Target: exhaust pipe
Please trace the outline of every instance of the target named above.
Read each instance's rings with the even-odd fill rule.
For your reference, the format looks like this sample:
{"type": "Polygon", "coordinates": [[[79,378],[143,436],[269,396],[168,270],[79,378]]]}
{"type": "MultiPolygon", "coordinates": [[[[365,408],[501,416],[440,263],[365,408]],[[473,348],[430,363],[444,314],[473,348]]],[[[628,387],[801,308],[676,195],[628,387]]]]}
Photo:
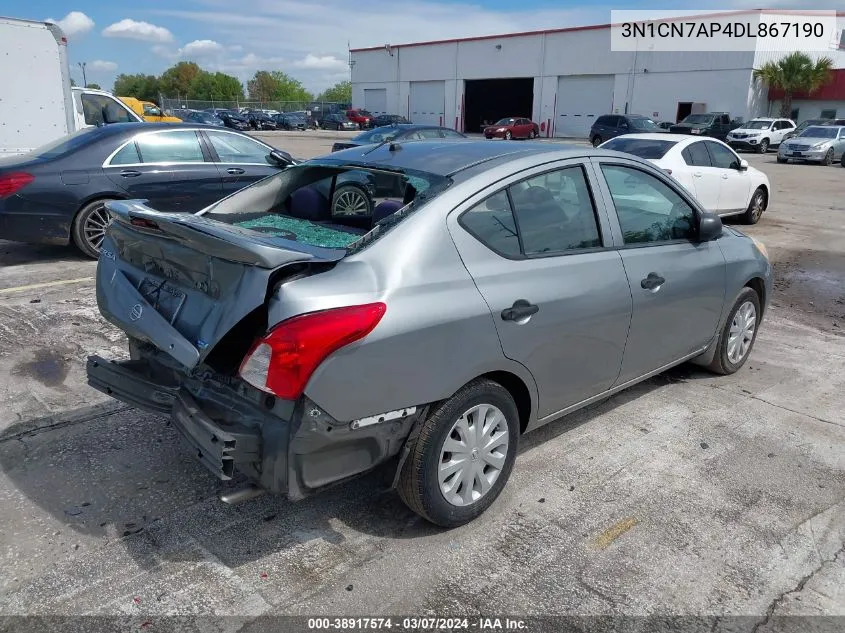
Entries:
{"type": "Polygon", "coordinates": [[[219,497],[220,501],[230,505],[235,505],[261,496],[267,492],[263,489],[255,486],[250,486],[245,488],[224,494],[219,497]]]}

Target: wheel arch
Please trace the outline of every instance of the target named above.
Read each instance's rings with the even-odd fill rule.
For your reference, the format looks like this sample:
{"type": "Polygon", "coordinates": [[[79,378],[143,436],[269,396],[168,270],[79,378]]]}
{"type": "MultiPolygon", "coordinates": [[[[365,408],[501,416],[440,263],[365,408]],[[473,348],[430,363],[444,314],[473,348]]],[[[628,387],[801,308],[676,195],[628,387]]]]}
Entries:
{"type": "Polygon", "coordinates": [[[511,372],[503,370],[498,370],[483,374],[478,378],[485,378],[497,383],[507,390],[513,398],[518,410],[520,420],[520,434],[524,433],[531,419],[531,416],[534,409],[531,392],[523,379],[511,372]]]}
{"type": "Polygon", "coordinates": [[[765,310],[766,302],[766,290],[765,281],[761,278],[756,276],[745,282],[744,287],[752,288],[758,296],[761,308],[761,313],[765,310]]]}

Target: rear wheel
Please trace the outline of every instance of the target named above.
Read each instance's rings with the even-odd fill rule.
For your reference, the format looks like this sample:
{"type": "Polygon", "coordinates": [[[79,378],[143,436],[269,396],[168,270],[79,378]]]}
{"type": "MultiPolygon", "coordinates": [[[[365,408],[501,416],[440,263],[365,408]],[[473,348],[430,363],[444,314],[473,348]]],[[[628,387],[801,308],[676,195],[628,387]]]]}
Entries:
{"type": "Polygon", "coordinates": [[[86,255],[95,259],[99,257],[100,247],[105,236],[105,232],[110,220],[109,214],[105,207],[106,200],[97,200],[86,205],[79,211],[74,219],[71,232],[74,244],[86,255]]]}
{"type": "Polygon", "coordinates": [[[762,214],[765,209],[766,201],[766,194],[762,188],[758,188],[754,193],[747,209],[743,217],[745,223],[753,225],[757,223],[762,214]]]}
{"type": "Polygon", "coordinates": [[[718,348],[709,369],[720,374],[732,374],[739,370],[746,361],[753,346],[762,314],[760,298],[753,289],[745,287],[739,294],[730,313],[718,343],[718,348]]]}
{"type": "Polygon", "coordinates": [[[454,527],[465,524],[480,515],[494,502],[507,482],[515,461],[519,432],[519,420],[517,408],[509,392],[497,383],[486,379],[478,379],[468,384],[434,410],[422,424],[419,436],[413,443],[399,479],[399,493],[404,502],[414,511],[431,522],[444,527],[454,527]]]}
{"type": "Polygon", "coordinates": [[[357,217],[370,215],[372,211],[370,199],[362,188],[352,185],[344,185],[337,188],[334,195],[331,209],[333,216],[342,216],[347,217],[352,216],[357,217]]]}
{"type": "Polygon", "coordinates": [[[529,139],[535,139],[538,135],[535,130],[532,129],[529,134],[529,139]]]}
{"type": "Polygon", "coordinates": [[[591,142],[592,142],[593,147],[598,147],[603,141],[601,137],[597,135],[598,136],[594,136],[591,142]]]}
{"type": "Polygon", "coordinates": [[[834,155],[834,151],[832,147],[831,149],[829,149],[824,158],[822,162],[823,165],[828,166],[832,164],[833,163],[834,155]]]}
{"type": "Polygon", "coordinates": [[[843,152],[840,162],[842,167],[845,168],[845,152],[843,152]]]}
{"type": "Polygon", "coordinates": [[[764,154],[768,151],[769,145],[769,140],[767,139],[763,139],[760,143],[758,147],[758,152],[762,154],[764,154]]]}

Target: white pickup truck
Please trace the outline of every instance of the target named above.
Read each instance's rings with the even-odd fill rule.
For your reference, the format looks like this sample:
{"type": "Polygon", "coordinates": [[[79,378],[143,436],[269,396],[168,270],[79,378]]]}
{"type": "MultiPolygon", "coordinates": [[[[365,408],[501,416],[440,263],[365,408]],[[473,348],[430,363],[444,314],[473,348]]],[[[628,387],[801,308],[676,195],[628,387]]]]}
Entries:
{"type": "Polygon", "coordinates": [[[115,97],[106,91],[85,88],[71,87],[67,49],[67,38],[57,25],[43,22],[0,17],[0,158],[25,153],[61,137],[86,127],[118,122],[142,122],[141,118],[115,97]]]}

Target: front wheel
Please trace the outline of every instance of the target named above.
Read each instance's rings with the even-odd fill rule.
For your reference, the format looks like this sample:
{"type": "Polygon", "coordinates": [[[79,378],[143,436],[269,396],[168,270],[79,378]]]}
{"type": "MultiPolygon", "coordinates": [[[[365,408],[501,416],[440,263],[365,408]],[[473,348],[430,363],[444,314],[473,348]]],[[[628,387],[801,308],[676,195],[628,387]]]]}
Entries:
{"type": "Polygon", "coordinates": [[[754,193],[747,209],[743,217],[744,222],[747,224],[752,225],[757,223],[765,209],[766,201],[766,195],[762,188],[758,188],[754,193]]]}
{"type": "Polygon", "coordinates": [[[754,344],[762,314],[760,298],[752,288],[745,287],[738,295],[720,336],[715,356],[709,368],[713,372],[724,375],[736,373],[746,361],[754,344]]]}
{"type": "Polygon", "coordinates": [[[763,139],[760,143],[758,147],[758,153],[763,154],[767,152],[769,147],[769,143],[768,139],[763,139]]]}
{"type": "Polygon", "coordinates": [[[519,418],[516,406],[510,393],[499,384],[487,379],[478,379],[466,385],[448,400],[436,407],[423,423],[419,435],[413,443],[399,478],[399,493],[404,502],[417,514],[442,527],[456,527],[469,522],[485,511],[496,499],[508,480],[515,460],[519,436],[519,418]]]}
{"type": "Polygon", "coordinates": [[[832,147],[831,149],[829,149],[824,158],[822,162],[823,165],[828,166],[832,164],[834,157],[834,151],[832,147]]]}
{"type": "Polygon", "coordinates": [[[512,138],[512,134],[510,131],[506,131],[504,135],[505,140],[511,140],[512,138]]]}
{"type": "Polygon", "coordinates": [[[111,218],[105,206],[106,200],[97,200],[86,205],[79,211],[74,219],[71,232],[74,244],[86,255],[94,259],[98,259],[103,238],[111,218]]]}
{"type": "Polygon", "coordinates": [[[597,147],[602,144],[603,140],[600,136],[597,136],[593,137],[592,142],[593,147],[597,147]]]}

